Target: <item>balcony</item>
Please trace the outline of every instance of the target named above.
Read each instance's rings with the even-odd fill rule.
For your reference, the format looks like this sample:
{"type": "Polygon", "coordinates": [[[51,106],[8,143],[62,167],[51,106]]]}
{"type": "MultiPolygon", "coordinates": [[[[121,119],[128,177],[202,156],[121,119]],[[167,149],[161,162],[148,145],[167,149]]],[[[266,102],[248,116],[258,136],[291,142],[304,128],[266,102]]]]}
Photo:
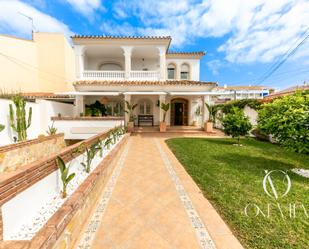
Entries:
{"type": "Polygon", "coordinates": [[[93,70],[84,70],[83,73],[83,80],[121,80],[126,80],[147,81],[155,81],[160,80],[160,72],[158,71],[130,71],[128,77],[126,77],[125,71],[113,71],[93,70]]]}

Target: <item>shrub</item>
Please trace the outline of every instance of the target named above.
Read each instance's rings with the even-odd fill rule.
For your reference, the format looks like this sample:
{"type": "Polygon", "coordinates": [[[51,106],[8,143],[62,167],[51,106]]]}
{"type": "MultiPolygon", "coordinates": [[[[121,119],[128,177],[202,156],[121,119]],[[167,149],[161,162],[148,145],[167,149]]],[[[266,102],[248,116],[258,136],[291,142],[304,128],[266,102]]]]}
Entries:
{"type": "Polygon", "coordinates": [[[309,92],[306,93],[297,93],[293,95],[283,97],[275,100],[271,103],[264,104],[259,111],[258,123],[258,127],[264,132],[271,135],[275,138],[278,143],[290,150],[302,153],[309,154],[309,92]]]}
{"type": "Polygon", "coordinates": [[[253,109],[257,110],[260,108],[261,104],[262,103],[255,99],[243,99],[241,100],[236,100],[230,101],[222,105],[220,105],[220,109],[226,114],[230,113],[234,106],[240,109],[244,109],[246,105],[253,109]]]}
{"type": "Polygon", "coordinates": [[[238,146],[240,142],[240,136],[244,136],[248,134],[248,133],[252,127],[252,126],[247,116],[246,117],[242,110],[236,107],[233,107],[230,112],[224,116],[223,121],[224,130],[225,134],[230,135],[234,138],[236,137],[238,140],[238,146]]]}

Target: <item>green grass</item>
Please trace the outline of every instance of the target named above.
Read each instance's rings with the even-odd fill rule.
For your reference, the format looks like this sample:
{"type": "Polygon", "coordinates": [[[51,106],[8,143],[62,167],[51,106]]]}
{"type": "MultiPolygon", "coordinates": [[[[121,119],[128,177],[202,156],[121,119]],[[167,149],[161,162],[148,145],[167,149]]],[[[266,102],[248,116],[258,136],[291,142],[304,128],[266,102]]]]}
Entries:
{"type": "MultiPolygon", "coordinates": [[[[303,203],[309,215],[309,179],[297,175],[288,170],[295,168],[309,168],[309,156],[289,152],[276,145],[251,139],[241,140],[243,147],[233,146],[236,140],[228,139],[179,138],[167,140],[168,145],[203,192],[205,197],[210,201],[233,231],[245,248],[268,249],[279,248],[277,249],[295,248],[304,249],[309,247],[309,219],[301,208],[303,203]],[[262,182],[265,175],[264,170],[273,170],[276,169],[287,171],[292,183],[292,187],[288,195],[275,201],[275,199],[267,196],[263,189],[262,182]],[[271,203],[271,212],[269,217],[258,216],[253,218],[253,212],[248,212],[249,216],[244,213],[245,206],[250,203],[258,205],[262,211],[267,212],[267,204],[271,203]],[[289,203],[296,203],[296,218],[289,218],[289,203]],[[284,219],[281,215],[275,203],[281,204],[284,219]]],[[[286,184],[281,180],[276,180],[276,173],[272,178],[279,193],[285,189],[286,184]]]]}

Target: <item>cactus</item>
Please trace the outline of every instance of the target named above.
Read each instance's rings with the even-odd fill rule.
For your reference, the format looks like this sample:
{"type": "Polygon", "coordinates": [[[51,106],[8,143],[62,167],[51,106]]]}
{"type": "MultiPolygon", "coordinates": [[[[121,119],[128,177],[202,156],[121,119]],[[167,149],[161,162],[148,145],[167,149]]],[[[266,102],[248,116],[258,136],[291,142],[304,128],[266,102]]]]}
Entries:
{"type": "Polygon", "coordinates": [[[66,167],[66,166],[62,158],[58,156],[57,157],[57,164],[60,170],[62,183],[62,198],[66,198],[67,194],[67,186],[70,181],[75,177],[75,173],[73,173],[69,175],[69,167],[66,167]]]}
{"type": "Polygon", "coordinates": [[[15,105],[16,113],[16,117],[14,117],[14,112],[12,104],[9,105],[10,117],[10,125],[15,132],[17,133],[18,137],[18,141],[23,141],[27,139],[27,130],[30,126],[31,125],[32,113],[32,109],[30,106],[27,123],[26,120],[26,112],[25,108],[26,102],[21,96],[17,95],[12,98],[12,100],[15,105]]]}

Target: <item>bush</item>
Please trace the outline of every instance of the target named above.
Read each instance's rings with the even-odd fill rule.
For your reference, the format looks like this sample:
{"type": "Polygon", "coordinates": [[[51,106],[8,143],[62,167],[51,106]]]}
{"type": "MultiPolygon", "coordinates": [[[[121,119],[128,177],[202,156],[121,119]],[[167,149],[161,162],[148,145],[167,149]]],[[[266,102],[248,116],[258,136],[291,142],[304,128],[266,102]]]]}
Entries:
{"type": "Polygon", "coordinates": [[[224,131],[226,135],[231,135],[234,139],[236,136],[238,140],[238,144],[239,144],[240,136],[244,136],[248,134],[252,127],[248,117],[246,116],[242,110],[236,107],[233,107],[230,112],[231,113],[226,114],[224,118],[222,123],[224,127],[224,131]]]}
{"type": "Polygon", "coordinates": [[[271,135],[275,138],[278,143],[290,150],[302,153],[309,154],[309,92],[305,93],[297,93],[293,95],[283,97],[279,99],[274,100],[272,103],[264,104],[259,111],[258,124],[258,128],[264,132],[271,135]]]}
{"type": "Polygon", "coordinates": [[[230,113],[233,108],[236,107],[240,109],[244,109],[246,107],[244,106],[249,106],[251,108],[255,110],[257,110],[260,108],[261,104],[262,103],[255,99],[244,99],[240,100],[236,100],[230,101],[222,105],[221,106],[221,110],[226,114],[230,113]]]}

